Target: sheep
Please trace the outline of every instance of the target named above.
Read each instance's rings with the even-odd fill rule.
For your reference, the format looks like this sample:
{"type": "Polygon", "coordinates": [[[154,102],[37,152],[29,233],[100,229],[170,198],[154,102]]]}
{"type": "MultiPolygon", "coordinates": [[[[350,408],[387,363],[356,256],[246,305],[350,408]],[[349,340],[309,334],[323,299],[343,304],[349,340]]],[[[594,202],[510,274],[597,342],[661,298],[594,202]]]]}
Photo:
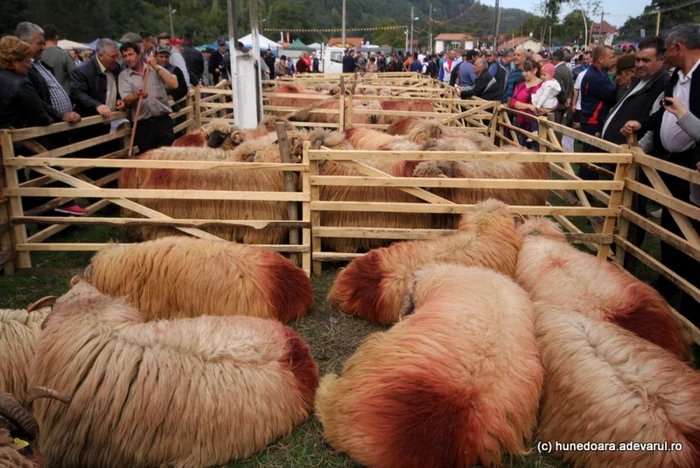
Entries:
{"type": "MultiPolygon", "coordinates": [[[[383,110],[388,111],[400,111],[406,114],[410,112],[411,108],[411,104],[406,101],[380,101],[380,104],[383,110]]],[[[385,115],[384,117],[385,123],[390,124],[390,125],[404,118],[400,115],[385,115]]]]}
{"type": "MultiPolygon", "coordinates": [[[[439,123],[431,121],[424,121],[421,125],[415,126],[407,136],[392,136],[375,130],[364,128],[354,128],[346,130],[346,138],[355,149],[362,150],[392,150],[391,144],[399,142],[408,141],[417,144],[422,144],[433,138],[438,138],[441,136],[443,127],[439,123]]],[[[414,149],[420,149],[418,146],[414,149]]]]}
{"type": "Polygon", "coordinates": [[[559,225],[545,218],[534,218],[525,223],[517,229],[524,239],[518,258],[515,278],[518,283],[532,294],[533,299],[565,310],[575,310],[591,318],[613,323],[667,350],[682,360],[689,359],[689,345],[666,302],[654,289],[602,259],[581,251],[567,243],[559,225]]]}
{"type": "MultiPolygon", "coordinates": [[[[277,170],[248,170],[241,168],[214,168],[198,171],[167,169],[148,170],[144,169],[124,170],[119,180],[120,188],[168,189],[175,190],[182,189],[264,191],[285,192],[284,172],[277,170]]],[[[174,218],[183,219],[262,220],[288,220],[288,202],[240,200],[188,200],[150,199],[136,201],[174,218]]],[[[240,162],[281,162],[278,147],[259,140],[251,140],[240,145],[232,151],[207,148],[160,148],[148,152],[143,158],[165,160],[194,160],[240,162]]],[[[288,229],[275,227],[259,229],[243,226],[213,226],[202,228],[207,232],[227,240],[251,244],[283,244],[288,234],[288,229]]],[[[128,226],[125,230],[129,239],[139,241],[180,234],[176,228],[159,226],[128,226]]],[[[301,148],[296,139],[305,139],[309,136],[303,132],[289,132],[293,148],[301,148]]],[[[129,217],[130,211],[123,210],[124,216],[129,217]]]]}
{"type": "Polygon", "coordinates": [[[242,315],[276,319],[284,322],[305,316],[313,301],[313,294],[310,282],[304,271],[277,253],[246,245],[176,236],[137,244],[111,244],[95,254],[84,274],[85,280],[103,293],[116,297],[125,297],[128,302],[139,309],[145,320],[184,318],[202,315],[242,315]]]}
{"type": "MultiPolygon", "coordinates": [[[[287,94],[314,95],[323,94],[312,90],[302,89],[294,85],[281,85],[273,91],[269,98],[269,106],[282,107],[303,108],[319,102],[317,99],[298,97],[300,98],[279,97],[278,94],[287,94]]],[[[298,113],[290,119],[297,121],[303,121],[329,123],[338,123],[339,119],[338,113],[325,113],[306,111],[298,113]]],[[[316,109],[330,109],[339,110],[339,101],[331,101],[321,105],[316,109]]]]}
{"type": "MultiPolygon", "coordinates": [[[[598,320],[579,313],[575,298],[570,305],[563,306],[535,301],[538,345],[545,370],[544,390],[540,411],[539,436],[542,441],[551,442],[553,451],[575,467],[596,466],[637,467],[700,467],[700,375],[670,353],[613,323],[598,320]],[[619,450],[621,444],[630,442],[645,443],[681,443],[682,451],[648,450],[619,450]],[[555,443],[588,442],[614,444],[615,451],[606,446],[595,450],[557,450],[555,443]]],[[[559,293],[566,298],[568,289],[559,293]]]]}
{"type": "MultiPolygon", "coordinates": [[[[360,113],[354,112],[352,118],[352,124],[384,124],[384,118],[382,115],[369,113],[360,113]]],[[[383,110],[377,101],[355,101],[352,108],[356,109],[378,111],[383,110]]]]}
{"type": "Polygon", "coordinates": [[[514,220],[507,206],[501,202],[491,199],[473,206],[464,214],[457,233],[436,239],[395,243],[389,247],[374,250],[354,260],[338,274],[329,295],[331,304],[348,314],[360,316],[376,323],[384,325],[396,322],[407,312],[407,306],[404,302],[408,287],[411,273],[432,262],[439,262],[471,266],[484,266],[512,277],[522,240],[517,233],[514,220]]]}
{"type": "Polygon", "coordinates": [[[387,331],[371,334],[346,362],[340,377],[330,374],[322,379],[314,403],[315,411],[324,428],[324,436],[336,450],[347,453],[352,459],[364,465],[385,468],[472,466],[476,464],[501,465],[504,453],[524,455],[535,425],[543,378],[543,369],[539,359],[534,332],[534,314],[532,304],[526,292],[505,276],[488,269],[453,265],[431,265],[415,274],[410,295],[416,311],[387,331]]]}
{"type": "Polygon", "coordinates": [[[6,393],[0,393],[0,468],[39,468],[44,466],[43,460],[35,442],[39,433],[39,427],[31,412],[34,401],[39,398],[54,398],[68,405],[70,399],[50,389],[42,387],[35,387],[28,392],[24,405],[21,405],[14,395],[6,393]]]}
{"type": "Polygon", "coordinates": [[[225,120],[215,119],[208,124],[177,139],[173,142],[172,146],[177,147],[204,147],[208,145],[208,143],[226,139],[231,132],[231,127],[225,120]]]}
{"type": "MultiPolygon", "coordinates": [[[[336,227],[372,227],[395,228],[430,228],[432,223],[430,214],[397,213],[333,211],[321,211],[321,225],[336,227]]],[[[420,202],[417,198],[396,188],[387,187],[320,186],[320,200],[325,201],[386,202],[420,202]]],[[[354,253],[388,245],[389,241],[385,239],[357,238],[322,238],[324,248],[337,251],[354,253]]],[[[417,162],[407,161],[377,161],[360,160],[360,162],[396,177],[410,177],[417,162]]],[[[317,144],[340,150],[353,149],[340,132],[330,132],[325,130],[312,132],[309,139],[317,144]]],[[[324,161],[319,164],[319,176],[357,176],[362,174],[356,170],[336,161],[324,161]]]]}
{"type": "Polygon", "coordinates": [[[48,466],[98,466],[102,467],[155,466],[207,467],[250,456],[307,419],[318,382],[318,369],[311,356],[309,347],[293,330],[276,321],[244,316],[226,317],[211,316],[145,323],[139,311],[122,300],[102,294],[84,281],[78,281],[67,294],[60,298],[46,321],[31,368],[32,382],[48,385],[73,398],[68,408],[39,401],[35,408],[35,416],[42,430],[39,446],[48,466]]]}
{"type": "Polygon", "coordinates": [[[47,306],[33,311],[22,310],[0,309],[0,393],[7,393],[11,394],[20,401],[24,401],[27,390],[27,370],[34,351],[34,345],[39,336],[41,324],[50,310],[47,306]]]}

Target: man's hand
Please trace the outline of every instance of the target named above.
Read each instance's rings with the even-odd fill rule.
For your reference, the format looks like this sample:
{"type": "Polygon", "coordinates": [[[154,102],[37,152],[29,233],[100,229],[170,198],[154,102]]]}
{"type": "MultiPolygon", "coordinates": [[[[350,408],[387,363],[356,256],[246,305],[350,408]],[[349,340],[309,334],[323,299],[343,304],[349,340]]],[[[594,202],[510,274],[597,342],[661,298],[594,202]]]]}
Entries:
{"type": "Polygon", "coordinates": [[[626,136],[635,133],[641,129],[641,123],[633,120],[634,121],[629,121],[625,124],[621,130],[621,133],[626,136]]]}
{"type": "Polygon", "coordinates": [[[108,119],[111,117],[111,112],[108,106],[104,104],[102,104],[96,108],[97,111],[103,118],[108,119]]]}
{"type": "Polygon", "coordinates": [[[116,105],[116,110],[119,111],[124,111],[126,108],[126,103],[122,100],[117,100],[116,105]]]}
{"type": "Polygon", "coordinates": [[[570,108],[571,106],[571,98],[567,98],[565,102],[565,106],[566,108],[570,108]]]}
{"type": "Polygon", "coordinates": [[[158,66],[156,57],[152,55],[151,55],[147,57],[146,62],[146,63],[152,67],[154,71],[158,69],[157,68],[158,66]]]}
{"type": "Polygon", "coordinates": [[[138,89],[136,94],[137,94],[138,97],[145,99],[148,97],[148,92],[144,90],[146,89],[144,89],[142,88],[138,89]]]}
{"type": "Polygon", "coordinates": [[[74,112],[68,112],[62,116],[62,121],[65,122],[72,124],[75,124],[81,121],[81,117],[78,113],[74,112]]]}

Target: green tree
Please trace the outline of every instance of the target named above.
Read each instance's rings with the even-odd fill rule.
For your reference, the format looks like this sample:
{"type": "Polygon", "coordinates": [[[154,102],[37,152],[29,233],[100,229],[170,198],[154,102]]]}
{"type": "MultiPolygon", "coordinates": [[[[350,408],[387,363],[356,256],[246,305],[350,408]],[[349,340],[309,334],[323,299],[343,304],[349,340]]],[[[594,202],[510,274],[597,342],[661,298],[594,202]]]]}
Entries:
{"type": "MultiPolygon", "coordinates": [[[[388,30],[382,30],[374,32],[374,42],[380,45],[385,43],[397,48],[405,48],[405,34],[403,29],[390,29],[388,30]]],[[[383,19],[376,23],[376,27],[398,26],[397,22],[393,19],[383,19]]]]}

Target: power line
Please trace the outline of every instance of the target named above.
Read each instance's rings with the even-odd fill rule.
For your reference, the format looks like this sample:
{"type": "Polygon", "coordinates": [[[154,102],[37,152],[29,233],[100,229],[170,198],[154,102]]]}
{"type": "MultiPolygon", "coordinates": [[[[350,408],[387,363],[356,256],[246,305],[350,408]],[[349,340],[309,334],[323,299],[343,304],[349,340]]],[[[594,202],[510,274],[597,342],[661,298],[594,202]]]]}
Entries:
{"type": "Polygon", "coordinates": [[[656,10],[643,13],[642,15],[646,15],[662,13],[682,8],[698,3],[700,3],[700,0],[693,0],[684,4],[671,7],[660,10],[656,10]]]}

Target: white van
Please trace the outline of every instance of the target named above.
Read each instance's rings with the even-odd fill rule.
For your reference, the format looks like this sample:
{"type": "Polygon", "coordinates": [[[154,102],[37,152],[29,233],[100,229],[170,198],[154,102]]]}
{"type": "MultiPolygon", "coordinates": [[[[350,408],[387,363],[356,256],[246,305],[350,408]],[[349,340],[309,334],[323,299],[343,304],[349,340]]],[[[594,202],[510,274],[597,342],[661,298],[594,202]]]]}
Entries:
{"type": "Polygon", "coordinates": [[[322,51],[322,64],[321,72],[326,73],[342,73],[342,60],[346,49],[341,47],[333,47],[323,46],[322,51]]]}

